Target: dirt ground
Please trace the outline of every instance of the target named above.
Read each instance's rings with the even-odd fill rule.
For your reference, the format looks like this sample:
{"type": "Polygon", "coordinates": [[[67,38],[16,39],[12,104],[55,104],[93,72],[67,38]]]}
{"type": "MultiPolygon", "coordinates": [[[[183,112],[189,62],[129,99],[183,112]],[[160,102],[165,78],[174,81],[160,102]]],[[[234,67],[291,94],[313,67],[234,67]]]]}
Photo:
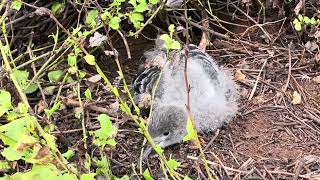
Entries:
{"type": "MultiPolygon", "coordinates": [[[[262,65],[262,59],[255,60],[256,64],[246,62],[245,58],[234,57],[226,61],[220,53],[224,51],[216,49],[208,52],[219,52],[211,54],[221,65],[234,72],[240,69],[247,78],[237,81],[241,97],[239,101],[240,110],[237,116],[231,123],[227,124],[219,130],[210,134],[201,134],[201,140],[208,159],[216,172],[216,177],[220,179],[299,179],[308,178],[314,175],[314,179],[319,178],[320,160],[320,129],[319,124],[320,86],[311,79],[320,74],[316,65],[303,73],[309,78],[301,78],[300,72],[293,71],[286,92],[281,90],[287,81],[287,73],[282,71],[277,65],[264,71],[263,83],[259,82],[255,93],[252,99],[248,100],[258,73],[253,70],[260,69],[258,64],[262,65]],[[296,88],[302,95],[302,103],[296,105],[292,105],[293,92],[296,88]]],[[[131,174],[133,170],[139,172],[139,162],[143,145],[143,137],[136,131],[136,127],[129,121],[120,126],[120,131],[117,137],[118,145],[115,151],[111,154],[112,164],[112,170],[116,175],[131,174]]],[[[199,177],[205,178],[205,172],[202,165],[197,159],[199,152],[191,142],[172,146],[166,149],[166,155],[171,155],[182,164],[179,172],[194,178],[199,177]]],[[[159,170],[157,157],[151,156],[148,161],[143,161],[143,167],[148,167],[155,178],[160,178],[164,176],[159,170]]],[[[279,61],[275,57],[272,61],[279,61]]]]}

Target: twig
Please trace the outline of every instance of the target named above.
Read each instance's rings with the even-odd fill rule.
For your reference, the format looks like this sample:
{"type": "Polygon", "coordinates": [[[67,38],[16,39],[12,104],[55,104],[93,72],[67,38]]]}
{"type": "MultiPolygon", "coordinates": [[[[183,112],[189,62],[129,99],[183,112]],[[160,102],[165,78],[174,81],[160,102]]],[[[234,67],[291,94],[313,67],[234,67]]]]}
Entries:
{"type": "MultiPolygon", "coordinates": [[[[202,26],[194,22],[190,21],[189,22],[190,24],[195,27],[201,30],[206,31],[218,37],[225,39],[229,39],[230,38],[226,35],[219,33],[208,28],[202,26]]],[[[183,17],[169,16],[170,17],[174,17],[185,22],[188,21],[183,17]]]]}
{"type": "Polygon", "coordinates": [[[188,75],[187,71],[188,63],[187,64],[189,52],[188,50],[188,46],[189,45],[185,46],[184,59],[185,57],[185,65],[184,70],[185,84],[187,97],[187,101],[186,108],[187,106],[188,119],[190,118],[191,121],[193,126],[192,128],[195,130],[195,139],[194,139],[199,150],[203,161],[205,166],[205,167],[208,177],[210,180],[214,178],[212,176],[210,170],[210,168],[209,167],[200,143],[195,124],[193,118],[191,110],[190,95],[190,85],[188,81],[188,75]]]}
{"type": "MultiPolygon", "coordinates": [[[[105,113],[111,116],[115,117],[117,116],[113,111],[103,107],[95,106],[97,105],[84,104],[83,108],[86,109],[92,110],[97,112],[104,113],[105,113]]],[[[63,103],[67,106],[80,107],[80,105],[79,101],[78,101],[64,97],[61,97],[63,103]]]]}
{"type": "Polygon", "coordinates": [[[244,15],[249,19],[257,25],[255,26],[258,26],[267,37],[271,43],[272,40],[271,37],[270,37],[268,32],[266,32],[266,31],[262,26],[262,25],[258,23],[251,17],[246,13],[243,11],[232,2],[231,3],[235,9],[236,9],[244,15]]]}
{"type": "Polygon", "coordinates": [[[129,60],[131,59],[131,55],[129,46],[127,41],[123,34],[120,30],[117,30],[117,31],[121,37],[123,41],[127,52],[127,56],[129,60]]]}
{"type": "Polygon", "coordinates": [[[264,68],[268,60],[269,59],[265,59],[265,60],[261,68],[257,77],[253,88],[248,99],[249,100],[251,100],[256,90],[259,80],[259,79],[261,75],[262,71],[264,68]]]}
{"type": "MultiPolygon", "coordinates": [[[[200,48],[205,50],[209,43],[210,43],[210,39],[209,34],[207,31],[203,31],[201,39],[199,45],[200,48]]],[[[204,9],[201,13],[202,13],[202,17],[204,20],[203,19],[202,24],[205,28],[209,28],[209,24],[208,15],[204,9]]]]}
{"type": "Polygon", "coordinates": [[[288,47],[288,56],[289,64],[288,64],[289,66],[288,75],[286,83],[284,87],[283,88],[284,93],[287,89],[289,85],[291,74],[292,69],[292,65],[290,64],[292,64],[291,60],[292,62],[291,51],[291,47],[292,43],[290,43],[288,47]]]}
{"type": "MultiPolygon", "coordinates": [[[[248,173],[248,171],[243,171],[236,169],[224,166],[226,167],[223,167],[227,170],[239,173],[248,173]]],[[[214,166],[219,166],[219,164],[211,161],[207,160],[207,163],[214,166]]],[[[190,156],[188,154],[187,158],[193,160],[199,160],[199,158],[198,157],[190,156]]]]}

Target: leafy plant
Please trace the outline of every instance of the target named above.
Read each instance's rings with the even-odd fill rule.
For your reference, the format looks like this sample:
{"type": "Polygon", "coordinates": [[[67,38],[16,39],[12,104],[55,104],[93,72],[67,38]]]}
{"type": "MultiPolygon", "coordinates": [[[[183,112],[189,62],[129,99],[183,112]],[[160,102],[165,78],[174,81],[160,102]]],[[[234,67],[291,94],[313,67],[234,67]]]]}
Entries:
{"type": "Polygon", "coordinates": [[[29,94],[34,92],[39,89],[38,88],[38,87],[36,83],[31,83],[28,87],[29,82],[28,77],[29,79],[29,72],[25,70],[15,70],[12,72],[12,76],[14,76],[22,88],[25,92],[27,94],[29,94]]]}
{"type": "Polygon", "coordinates": [[[101,126],[102,127],[94,132],[94,139],[93,143],[102,148],[104,148],[105,145],[115,146],[116,144],[116,142],[113,137],[116,134],[117,130],[118,129],[113,126],[109,116],[105,114],[101,114],[98,116],[98,120],[101,126]]]}
{"type": "Polygon", "coordinates": [[[181,47],[180,43],[177,41],[173,39],[173,34],[175,30],[175,26],[172,24],[171,24],[168,29],[169,29],[169,36],[168,34],[164,34],[160,36],[160,39],[164,41],[164,46],[167,51],[168,54],[170,50],[180,49],[181,47]]]}
{"type": "Polygon", "coordinates": [[[92,100],[92,95],[90,89],[89,88],[85,90],[87,91],[84,92],[84,94],[87,100],[92,100]]]}
{"type": "Polygon", "coordinates": [[[49,119],[53,114],[53,113],[57,111],[58,110],[59,110],[61,103],[61,101],[59,101],[59,102],[54,104],[51,109],[45,109],[45,112],[49,119]]]}
{"type": "Polygon", "coordinates": [[[146,169],[143,174],[143,176],[145,179],[146,180],[153,180],[153,178],[150,173],[148,169],[146,169]]]}
{"type": "Polygon", "coordinates": [[[20,10],[22,6],[22,2],[19,0],[13,0],[11,4],[11,8],[16,10],[19,11],[20,10]]]}
{"type": "Polygon", "coordinates": [[[300,31],[302,30],[302,26],[305,25],[315,25],[320,24],[320,19],[314,17],[310,18],[308,16],[304,16],[300,14],[294,19],[293,23],[296,31],[300,31]]]}
{"type": "Polygon", "coordinates": [[[51,5],[51,10],[54,15],[57,14],[61,13],[64,9],[65,7],[65,3],[53,2],[52,7],[51,5]]]}

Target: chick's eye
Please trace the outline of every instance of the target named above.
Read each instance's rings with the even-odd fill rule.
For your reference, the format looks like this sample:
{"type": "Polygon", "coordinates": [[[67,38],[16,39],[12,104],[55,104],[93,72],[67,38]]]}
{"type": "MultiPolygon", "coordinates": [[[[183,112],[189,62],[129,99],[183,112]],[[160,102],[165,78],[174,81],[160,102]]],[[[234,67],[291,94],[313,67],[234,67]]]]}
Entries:
{"type": "Polygon", "coordinates": [[[164,136],[168,136],[169,134],[169,132],[164,132],[163,134],[164,136]]]}

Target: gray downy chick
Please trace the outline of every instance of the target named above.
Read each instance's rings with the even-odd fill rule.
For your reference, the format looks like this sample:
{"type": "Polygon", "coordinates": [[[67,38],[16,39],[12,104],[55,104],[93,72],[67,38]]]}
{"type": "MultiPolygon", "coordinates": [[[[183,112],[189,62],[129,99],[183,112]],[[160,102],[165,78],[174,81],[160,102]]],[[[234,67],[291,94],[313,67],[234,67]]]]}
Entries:
{"type": "Polygon", "coordinates": [[[137,77],[133,84],[134,96],[136,103],[139,103],[143,94],[151,93],[154,89],[161,70],[163,70],[156,88],[154,97],[152,100],[152,111],[148,127],[148,131],[155,142],[163,148],[174,144],[182,142],[183,138],[187,133],[186,129],[187,115],[186,105],[187,101],[187,96],[184,73],[185,61],[185,57],[188,57],[188,66],[187,70],[190,88],[190,98],[191,110],[198,133],[213,131],[220,127],[224,124],[229,122],[236,114],[238,107],[237,103],[238,95],[237,87],[229,72],[219,67],[210,56],[201,49],[194,45],[189,45],[180,50],[174,51],[169,54],[168,60],[169,62],[164,65],[167,59],[165,51],[160,48],[146,53],[146,63],[154,64],[149,67],[137,77]],[[152,62],[156,59],[161,61],[157,63],[152,62]],[[158,58],[163,56],[164,59],[158,58]]]}

